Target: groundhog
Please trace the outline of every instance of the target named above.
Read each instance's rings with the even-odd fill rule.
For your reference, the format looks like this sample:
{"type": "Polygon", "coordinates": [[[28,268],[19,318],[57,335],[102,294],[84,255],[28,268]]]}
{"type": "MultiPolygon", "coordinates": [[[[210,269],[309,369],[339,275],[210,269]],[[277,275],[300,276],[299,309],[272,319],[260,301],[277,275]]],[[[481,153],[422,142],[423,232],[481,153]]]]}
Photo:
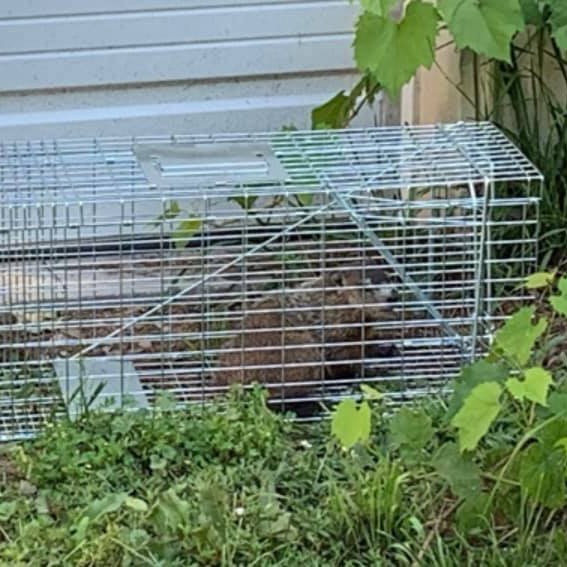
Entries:
{"type": "Polygon", "coordinates": [[[212,378],[214,386],[227,386],[237,383],[245,385],[255,383],[264,385],[269,398],[288,398],[311,394],[327,380],[338,380],[359,375],[364,358],[380,356],[381,347],[365,345],[365,341],[376,338],[376,331],[371,327],[374,322],[394,319],[393,303],[399,297],[385,269],[379,266],[363,269],[359,266],[345,266],[328,272],[323,276],[307,281],[297,288],[277,291],[257,301],[251,306],[235,330],[237,334],[222,345],[217,367],[212,378]]]}

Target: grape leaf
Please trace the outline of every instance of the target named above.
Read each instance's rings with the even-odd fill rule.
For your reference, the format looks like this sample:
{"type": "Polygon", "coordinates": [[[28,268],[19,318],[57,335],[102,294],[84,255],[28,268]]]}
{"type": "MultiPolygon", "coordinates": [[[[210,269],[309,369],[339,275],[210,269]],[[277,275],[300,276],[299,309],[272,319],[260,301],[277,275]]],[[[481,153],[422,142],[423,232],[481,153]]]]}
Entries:
{"type": "Polygon", "coordinates": [[[200,229],[202,225],[202,220],[194,218],[192,219],[186,219],[180,222],[176,230],[172,235],[175,242],[175,246],[178,248],[184,248],[191,237],[200,229]]]}
{"type": "Polygon", "coordinates": [[[481,359],[463,368],[459,376],[454,380],[453,389],[453,394],[450,401],[447,413],[448,419],[451,419],[459,410],[470,393],[477,385],[490,382],[504,383],[509,374],[507,369],[501,365],[481,359]]]}
{"type": "Polygon", "coordinates": [[[459,446],[462,453],[467,450],[474,450],[482,438],[487,432],[500,411],[501,407],[500,396],[502,392],[502,388],[498,383],[492,382],[477,385],[465,400],[462,407],[459,411],[450,422],[458,429],[459,446]]]}
{"type": "Polygon", "coordinates": [[[552,295],[549,299],[550,303],[558,314],[565,316],[567,316],[567,277],[563,276],[559,281],[557,285],[558,289],[560,293],[556,295],[552,295]]]}
{"type": "Polygon", "coordinates": [[[391,96],[396,96],[403,85],[411,79],[420,66],[430,68],[434,61],[435,40],[437,32],[438,13],[434,7],[419,0],[413,0],[408,6],[404,17],[400,22],[365,11],[358,20],[354,43],[356,64],[362,72],[368,71],[381,83],[391,96]]]}
{"type": "Polygon", "coordinates": [[[555,277],[555,272],[537,272],[527,277],[525,283],[525,287],[529,289],[539,289],[547,286],[552,283],[555,277]]]}
{"type": "Polygon", "coordinates": [[[462,455],[459,450],[456,444],[452,442],[448,442],[441,447],[433,458],[433,465],[437,472],[448,481],[454,494],[459,497],[466,498],[478,496],[481,492],[480,470],[471,458],[462,455]]]}
{"type": "Polygon", "coordinates": [[[507,379],[506,386],[512,396],[521,401],[525,399],[532,401],[543,406],[547,406],[549,388],[553,382],[553,378],[551,373],[540,367],[536,367],[525,370],[523,380],[519,380],[515,378],[507,379]]]}
{"type": "Polygon", "coordinates": [[[349,449],[359,442],[366,442],[370,436],[371,426],[371,412],[369,404],[363,401],[358,408],[356,402],[351,399],[345,399],[339,403],[333,413],[331,431],[345,449],[349,449]]]}
{"type": "Polygon", "coordinates": [[[177,201],[172,201],[169,206],[165,208],[162,214],[160,214],[152,224],[155,226],[158,226],[164,222],[162,221],[170,220],[176,218],[181,212],[180,206],[177,201]]]}
{"type": "Polygon", "coordinates": [[[480,493],[463,501],[457,510],[456,515],[456,519],[459,530],[465,533],[470,533],[476,530],[487,528],[487,517],[490,513],[490,505],[491,501],[489,495],[484,493],[480,493]]]}
{"type": "Polygon", "coordinates": [[[545,331],[547,327],[547,321],[543,318],[539,320],[536,324],[532,324],[532,319],[535,313],[535,306],[520,308],[512,317],[508,319],[504,325],[495,335],[493,347],[493,354],[497,354],[494,350],[500,350],[505,357],[515,360],[518,363],[523,366],[527,363],[532,354],[532,350],[537,340],[545,331]]]}
{"type": "Polygon", "coordinates": [[[563,392],[553,392],[549,397],[549,407],[552,413],[557,416],[562,416],[567,414],[567,393],[563,392]]]}
{"type": "Polygon", "coordinates": [[[301,194],[297,194],[297,200],[299,205],[304,207],[308,207],[312,205],[314,197],[313,193],[305,193],[301,194]]]}
{"type": "Polygon", "coordinates": [[[433,437],[434,433],[431,419],[426,413],[421,410],[413,410],[404,406],[394,415],[390,422],[390,440],[394,446],[412,451],[418,451],[424,448],[433,437]]]}
{"type": "Polygon", "coordinates": [[[562,445],[562,440],[567,438],[567,419],[561,418],[549,423],[537,433],[536,437],[539,443],[547,450],[551,451],[562,445]]]}
{"type": "Polygon", "coordinates": [[[542,14],[538,0],[520,0],[520,3],[525,23],[528,25],[533,25],[538,26],[543,23],[543,18],[542,14]]]}
{"type": "Polygon", "coordinates": [[[372,387],[365,384],[360,385],[363,395],[366,400],[380,400],[384,398],[384,395],[378,390],[372,387]]]}
{"type": "Polygon", "coordinates": [[[467,47],[475,52],[488,57],[510,62],[510,44],[513,36],[524,28],[524,18],[519,0],[438,0],[438,7],[444,18],[457,46],[462,49],[467,47]]]}
{"type": "Polygon", "coordinates": [[[522,454],[520,460],[520,470],[519,479],[522,492],[532,500],[554,509],[562,507],[565,502],[565,467],[567,463],[567,454],[562,450],[551,451],[537,442],[528,447],[522,454]]]}
{"type": "Polygon", "coordinates": [[[235,202],[244,210],[248,210],[252,208],[259,197],[256,195],[249,195],[247,196],[231,196],[227,200],[235,202]]]}
{"type": "Polygon", "coordinates": [[[564,0],[549,0],[548,4],[551,9],[551,13],[550,20],[553,32],[553,36],[561,50],[567,50],[567,2],[564,0]]]}
{"type": "Polygon", "coordinates": [[[360,0],[361,5],[363,9],[379,16],[389,16],[392,9],[398,2],[398,0],[360,0]]]}
{"type": "Polygon", "coordinates": [[[329,128],[331,129],[344,127],[350,114],[354,108],[355,102],[351,97],[346,95],[344,90],[335,95],[325,103],[312,110],[311,117],[313,129],[329,128]]]}

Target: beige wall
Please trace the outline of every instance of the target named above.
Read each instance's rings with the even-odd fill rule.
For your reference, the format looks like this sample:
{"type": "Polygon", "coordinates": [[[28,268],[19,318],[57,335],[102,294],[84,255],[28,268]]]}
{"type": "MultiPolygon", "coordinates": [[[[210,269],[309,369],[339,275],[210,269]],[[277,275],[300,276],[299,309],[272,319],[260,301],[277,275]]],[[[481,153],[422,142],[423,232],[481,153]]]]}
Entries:
{"type": "MultiPolygon", "coordinates": [[[[400,103],[400,111],[402,123],[407,122],[411,124],[433,124],[475,119],[475,110],[470,101],[475,99],[473,66],[475,62],[470,52],[459,53],[453,45],[447,45],[449,38],[443,34],[439,40],[436,64],[429,70],[421,69],[416,76],[403,90],[400,103]]],[[[552,57],[546,57],[544,67],[545,82],[560,104],[565,105],[567,97],[564,80],[552,57]]],[[[479,93],[481,104],[480,118],[484,117],[482,111],[493,107],[491,95],[492,91],[488,69],[480,62],[479,93]]],[[[510,112],[501,117],[509,126],[514,127],[514,121],[510,112]]],[[[522,60],[526,68],[531,64],[526,54],[522,60]]],[[[540,119],[542,125],[546,123],[546,118],[543,114],[540,119]]],[[[535,61],[536,69],[539,62],[535,61]]],[[[526,83],[529,87],[529,78],[526,83]]]]}
{"type": "Polygon", "coordinates": [[[455,86],[463,87],[462,75],[464,75],[461,62],[461,56],[453,45],[448,45],[449,37],[445,34],[440,34],[437,61],[430,70],[421,69],[416,76],[403,90],[401,100],[401,121],[413,124],[426,124],[454,122],[465,118],[467,111],[466,101],[455,86]]]}

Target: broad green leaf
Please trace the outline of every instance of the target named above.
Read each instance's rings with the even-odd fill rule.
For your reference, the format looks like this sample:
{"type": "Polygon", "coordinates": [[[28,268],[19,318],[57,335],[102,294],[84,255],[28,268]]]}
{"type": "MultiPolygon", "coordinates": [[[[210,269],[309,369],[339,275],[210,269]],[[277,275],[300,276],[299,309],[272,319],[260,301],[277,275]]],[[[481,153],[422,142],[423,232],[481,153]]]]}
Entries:
{"type": "Polygon", "coordinates": [[[182,212],[177,201],[172,201],[169,206],[165,208],[164,212],[157,217],[155,222],[153,224],[158,227],[163,221],[170,220],[175,218],[182,212]]]}
{"type": "Polygon", "coordinates": [[[413,451],[418,451],[424,448],[433,437],[434,433],[431,418],[421,410],[413,410],[404,406],[391,419],[389,428],[390,436],[390,440],[394,446],[409,449],[413,451]]]}
{"type": "Polygon", "coordinates": [[[303,194],[298,194],[297,197],[298,202],[300,206],[308,207],[312,205],[314,196],[313,193],[305,193],[303,194]]]}
{"type": "Polygon", "coordinates": [[[384,87],[393,96],[397,96],[402,86],[410,80],[421,66],[430,68],[434,61],[435,44],[437,33],[438,14],[435,7],[420,0],[413,0],[408,6],[404,17],[400,22],[365,11],[358,20],[354,44],[356,64],[362,72],[369,71],[384,87]]]}
{"type": "Polygon", "coordinates": [[[8,500],[0,503],[0,522],[7,522],[16,512],[18,508],[18,502],[15,500],[8,500]]]}
{"type": "Polygon", "coordinates": [[[143,500],[138,498],[128,496],[124,502],[127,507],[135,511],[144,513],[148,511],[148,507],[147,503],[143,500]]]}
{"type": "Polygon", "coordinates": [[[519,0],[438,0],[438,8],[444,18],[458,48],[469,48],[476,53],[500,60],[510,62],[510,46],[513,36],[524,28],[524,17],[519,0]]]}
{"type": "Polygon", "coordinates": [[[458,430],[459,445],[461,452],[468,450],[474,450],[482,438],[487,432],[500,411],[501,408],[500,397],[502,393],[502,388],[498,383],[492,382],[477,385],[465,400],[462,407],[454,417],[451,422],[458,430]]]}
{"type": "Polygon", "coordinates": [[[175,242],[175,246],[178,248],[184,248],[193,235],[200,229],[202,225],[202,220],[194,218],[192,219],[186,219],[180,222],[176,230],[172,236],[175,242]]]}
{"type": "Polygon", "coordinates": [[[433,465],[439,474],[448,481],[454,494],[459,497],[464,498],[473,498],[481,493],[481,489],[480,470],[470,457],[461,455],[456,444],[452,442],[448,442],[441,447],[433,458],[433,465]]]}
{"type": "Polygon", "coordinates": [[[362,402],[358,408],[355,400],[349,399],[345,399],[339,403],[333,413],[331,430],[333,435],[335,436],[344,448],[349,449],[359,442],[363,443],[367,441],[370,435],[371,427],[371,411],[368,403],[362,402]]]}
{"type": "Polygon", "coordinates": [[[455,513],[457,525],[460,531],[466,534],[479,530],[485,530],[487,526],[488,518],[490,514],[490,496],[484,493],[480,493],[463,501],[455,513]]]}
{"type": "Polygon", "coordinates": [[[345,127],[347,123],[347,119],[354,108],[355,102],[351,97],[346,95],[344,90],[335,95],[325,103],[312,110],[311,118],[313,129],[340,128],[345,127]]]}
{"type": "Polygon", "coordinates": [[[372,387],[365,384],[362,384],[360,387],[364,397],[367,400],[374,400],[374,401],[383,399],[384,395],[378,390],[372,387]]]}
{"type": "Polygon", "coordinates": [[[508,319],[502,328],[498,330],[494,339],[493,352],[499,350],[506,357],[515,361],[523,366],[528,362],[532,354],[532,351],[538,338],[544,333],[547,327],[547,319],[541,318],[537,323],[533,324],[532,319],[535,313],[535,306],[520,308],[512,317],[508,319]]]}
{"type": "Polygon", "coordinates": [[[190,504],[178,496],[174,489],[171,488],[161,494],[158,500],[157,506],[154,512],[160,521],[153,522],[155,526],[171,530],[175,530],[181,527],[188,525],[190,509],[190,504]]]}
{"type": "Polygon", "coordinates": [[[542,13],[540,8],[540,4],[539,0],[520,0],[524,21],[527,25],[531,25],[540,26],[543,22],[543,18],[542,13]]]}
{"type": "Polygon", "coordinates": [[[549,299],[550,303],[558,314],[565,316],[567,316],[567,277],[563,276],[559,281],[557,285],[558,289],[560,293],[556,295],[552,295],[549,299]]]}
{"type": "Polygon", "coordinates": [[[230,201],[236,202],[243,210],[250,210],[254,205],[258,198],[258,195],[250,195],[246,196],[233,196],[228,198],[229,202],[230,201]]]}
{"type": "Polygon", "coordinates": [[[83,542],[86,537],[87,531],[91,523],[89,517],[85,516],[72,528],[73,532],[71,538],[74,542],[79,543],[83,542]]]}
{"type": "Polygon", "coordinates": [[[540,444],[547,450],[551,451],[557,448],[559,442],[563,439],[567,439],[567,419],[563,418],[560,418],[549,423],[537,432],[536,437],[540,444]]]}
{"type": "Polygon", "coordinates": [[[565,469],[567,462],[567,454],[562,450],[551,451],[540,444],[536,443],[529,446],[520,456],[520,484],[523,493],[528,496],[531,500],[553,509],[562,507],[565,503],[565,469]]]}
{"type": "Polygon", "coordinates": [[[553,378],[551,373],[540,367],[536,367],[525,370],[523,380],[519,380],[515,378],[507,379],[506,386],[512,396],[521,401],[525,399],[540,404],[538,405],[547,406],[549,388],[553,382],[553,378]]]}
{"type": "Polygon", "coordinates": [[[453,387],[453,394],[449,404],[447,417],[450,419],[460,410],[465,400],[473,389],[480,384],[491,382],[503,384],[508,377],[509,373],[507,369],[501,365],[496,363],[491,363],[485,360],[481,359],[463,368],[459,376],[455,379],[453,387]]]}
{"type": "Polygon", "coordinates": [[[110,513],[118,511],[126,501],[127,495],[126,493],[112,493],[103,498],[93,501],[87,510],[86,517],[93,520],[110,513]]]}
{"type": "Polygon", "coordinates": [[[549,407],[552,413],[557,416],[567,415],[567,393],[563,392],[553,392],[549,397],[549,407]]]}
{"type": "Polygon", "coordinates": [[[361,5],[363,9],[367,11],[376,15],[381,16],[388,17],[392,9],[398,4],[398,0],[360,0],[361,5]]]}
{"type": "Polygon", "coordinates": [[[567,455],[567,437],[563,437],[557,441],[554,446],[554,448],[559,448],[563,449],[566,453],[567,455]]]}
{"type": "Polygon", "coordinates": [[[215,482],[205,482],[200,488],[199,493],[200,505],[202,514],[206,521],[210,523],[218,533],[224,533],[227,521],[228,496],[222,486],[215,482]]]}
{"type": "Polygon", "coordinates": [[[527,277],[525,283],[525,287],[529,289],[538,289],[543,288],[547,286],[552,283],[555,277],[555,272],[537,272],[527,277]]]}
{"type": "Polygon", "coordinates": [[[553,32],[553,36],[561,50],[567,50],[567,2],[564,0],[549,0],[548,4],[551,9],[551,13],[550,20],[553,32]]]}

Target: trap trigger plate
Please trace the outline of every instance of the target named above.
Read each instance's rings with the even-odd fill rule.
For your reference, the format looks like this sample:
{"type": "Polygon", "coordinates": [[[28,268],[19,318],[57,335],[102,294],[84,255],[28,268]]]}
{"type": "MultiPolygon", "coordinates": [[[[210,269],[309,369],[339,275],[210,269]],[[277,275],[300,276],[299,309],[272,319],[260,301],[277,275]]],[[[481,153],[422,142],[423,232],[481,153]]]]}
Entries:
{"type": "Polygon", "coordinates": [[[203,185],[264,184],[283,183],[289,180],[287,172],[269,144],[255,143],[189,143],[172,141],[165,143],[139,143],[134,145],[134,153],[148,181],[155,186],[182,186],[203,185]]]}

